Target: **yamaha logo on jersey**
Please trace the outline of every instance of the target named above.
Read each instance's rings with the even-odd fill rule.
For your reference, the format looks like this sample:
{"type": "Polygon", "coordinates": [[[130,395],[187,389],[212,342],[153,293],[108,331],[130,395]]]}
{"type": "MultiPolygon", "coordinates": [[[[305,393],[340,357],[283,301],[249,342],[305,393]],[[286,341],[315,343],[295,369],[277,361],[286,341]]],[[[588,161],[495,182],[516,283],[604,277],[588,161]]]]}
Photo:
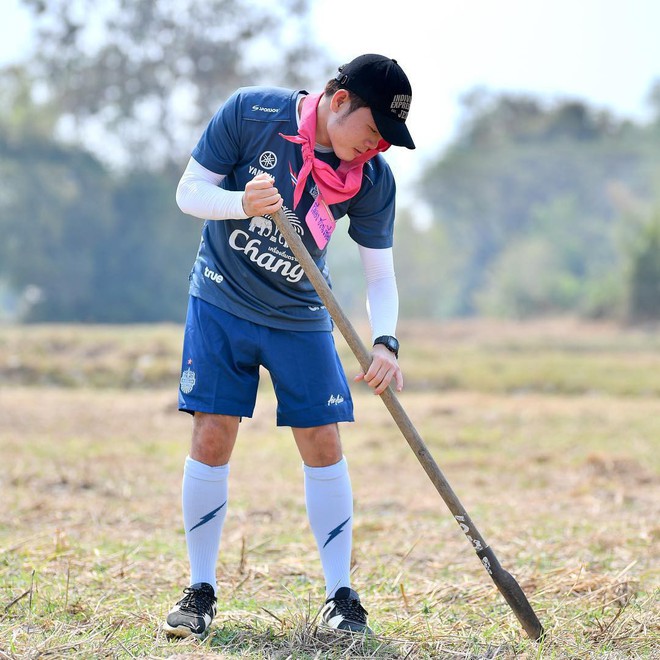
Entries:
{"type": "Polygon", "coordinates": [[[271,151],[264,151],[259,158],[259,164],[264,170],[268,170],[272,169],[276,166],[277,162],[277,157],[275,153],[271,151]]]}

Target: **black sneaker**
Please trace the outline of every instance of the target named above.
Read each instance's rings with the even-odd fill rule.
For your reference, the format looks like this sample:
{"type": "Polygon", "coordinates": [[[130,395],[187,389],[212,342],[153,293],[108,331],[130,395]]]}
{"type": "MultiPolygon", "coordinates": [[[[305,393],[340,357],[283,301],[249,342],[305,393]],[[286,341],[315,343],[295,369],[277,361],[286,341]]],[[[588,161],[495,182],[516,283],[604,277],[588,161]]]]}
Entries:
{"type": "Polygon", "coordinates": [[[207,583],[198,583],[184,589],[185,596],[171,609],[166,619],[164,630],[168,636],[183,637],[193,636],[199,639],[204,638],[208,632],[211,623],[216,613],[216,599],[213,587],[207,583]]]}
{"type": "Polygon", "coordinates": [[[359,633],[372,633],[371,629],[367,626],[367,616],[368,612],[362,607],[358,594],[353,590],[347,587],[342,587],[336,592],[334,597],[328,598],[321,612],[321,621],[327,626],[333,629],[344,631],[359,633]]]}

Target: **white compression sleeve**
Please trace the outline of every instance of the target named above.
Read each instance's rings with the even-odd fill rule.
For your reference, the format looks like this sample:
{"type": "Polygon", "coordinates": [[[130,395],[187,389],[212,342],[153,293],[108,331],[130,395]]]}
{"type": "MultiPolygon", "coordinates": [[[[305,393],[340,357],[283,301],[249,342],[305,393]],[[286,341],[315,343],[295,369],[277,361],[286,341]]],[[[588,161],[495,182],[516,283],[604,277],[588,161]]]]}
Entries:
{"type": "Polygon", "coordinates": [[[393,252],[391,248],[375,249],[358,246],[363,269],[367,284],[367,310],[372,332],[372,340],[383,335],[395,336],[398,317],[398,292],[393,261],[393,252]]]}
{"type": "Polygon", "coordinates": [[[176,191],[176,200],[179,207],[184,213],[203,219],[214,220],[237,219],[244,219],[248,217],[244,212],[242,204],[243,191],[228,191],[218,186],[225,176],[213,172],[205,168],[191,157],[188,164],[181,178],[176,191]]]}

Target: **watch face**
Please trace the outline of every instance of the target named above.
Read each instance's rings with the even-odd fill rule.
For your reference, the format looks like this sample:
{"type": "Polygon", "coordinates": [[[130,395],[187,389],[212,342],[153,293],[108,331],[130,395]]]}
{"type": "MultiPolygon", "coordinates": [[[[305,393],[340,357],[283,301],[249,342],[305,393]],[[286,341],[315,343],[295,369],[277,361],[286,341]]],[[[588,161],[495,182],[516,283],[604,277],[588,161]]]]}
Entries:
{"type": "Polygon", "coordinates": [[[391,336],[382,336],[375,339],[375,344],[383,344],[384,346],[398,357],[399,346],[399,342],[395,337],[391,336]]]}

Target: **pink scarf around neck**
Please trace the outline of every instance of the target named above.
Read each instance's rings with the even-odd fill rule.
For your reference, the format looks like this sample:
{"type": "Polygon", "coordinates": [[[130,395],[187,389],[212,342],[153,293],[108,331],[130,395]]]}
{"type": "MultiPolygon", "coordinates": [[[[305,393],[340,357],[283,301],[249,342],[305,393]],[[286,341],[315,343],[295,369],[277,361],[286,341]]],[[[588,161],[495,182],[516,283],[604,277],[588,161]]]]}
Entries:
{"type": "Polygon", "coordinates": [[[284,139],[302,145],[303,166],[298,174],[294,192],[294,208],[297,206],[304,190],[307,177],[311,173],[318,187],[320,195],[327,204],[335,204],[349,199],[357,194],[361,187],[363,166],[370,159],[389,148],[390,144],[382,139],[376,148],[367,151],[350,161],[340,161],[339,167],[335,170],[330,165],[315,157],[314,148],[316,143],[317,109],[323,93],[313,95],[308,95],[303,104],[298,135],[292,136],[279,133],[284,139]]]}

